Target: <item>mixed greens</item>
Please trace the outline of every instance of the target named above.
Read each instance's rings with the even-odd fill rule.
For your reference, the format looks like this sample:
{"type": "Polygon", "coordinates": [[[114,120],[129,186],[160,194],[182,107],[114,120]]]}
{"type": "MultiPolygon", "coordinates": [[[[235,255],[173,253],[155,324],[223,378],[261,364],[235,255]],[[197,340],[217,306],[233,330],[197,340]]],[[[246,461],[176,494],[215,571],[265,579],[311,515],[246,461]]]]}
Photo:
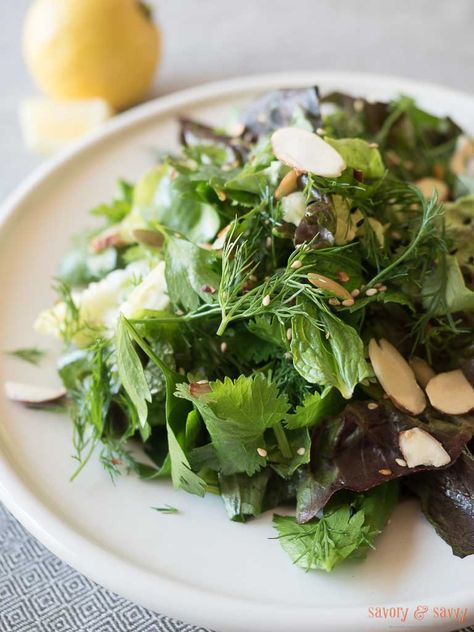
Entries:
{"type": "MultiPolygon", "coordinates": [[[[181,119],[181,152],[165,156],[134,185],[120,180],[115,199],[91,211],[103,221],[101,227],[83,235],[61,265],[57,281],[58,303],[38,316],[36,330],[58,337],[64,345],[58,368],[67,394],[64,399],[72,419],[78,472],[95,452],[112,477],[128,469],[146,479],[171,478],[174,486],[192,494],[220,493],[230,519],[242,521],[283,505],[296,506],[296,515],[274,515],[274,524],[282,547],[299,567],[329,570],[345,559],[363,557],[384,527],[401,493],[416,493],[429,520],[460,557],[474,553],[474,433],[473,238],[474,216],[474,146],[453,121],[424,112],[405,95],[390,103],[372,102],[337,93],[320,99],[317,88],[271,92],[252,103],[232,130],[215,129],[189,119],[181,119]]],[[[29,350],[30,362],[40,358],[29,350]]]]}

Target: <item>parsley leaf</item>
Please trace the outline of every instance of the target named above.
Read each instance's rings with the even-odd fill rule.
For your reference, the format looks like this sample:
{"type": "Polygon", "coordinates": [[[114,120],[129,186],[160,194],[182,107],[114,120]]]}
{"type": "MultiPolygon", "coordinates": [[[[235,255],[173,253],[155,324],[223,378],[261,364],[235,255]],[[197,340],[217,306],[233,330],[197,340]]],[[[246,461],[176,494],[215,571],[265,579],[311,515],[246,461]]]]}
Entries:
{"type": "Polygon", "coordinates": [[[298,524],[293,517],[274,515],[273,523],[277,531],[281,546],[289,555],[295,564],[307,571],[318,569],[329,572],[337,565],[346,559],[364,557],[368,549],[373,547],[374,540],[386,523],[398,499],[398,485],[392,482],[381,486],[365,494],[343,494],[334,499],[325,509],[321,518],[316,518],[304,524],[298,524]]]}
{"type": "Polygon", "coordinates": [[[266,463],[266,459],[258,454],[257,449],[265,449],[266,443],[264,436],[266,430],[279,424],[284,418],[289,406],[286,396],[279,394],[277,387],[262,374],[257,374],[252,377],[242,375],[234,381],[227,377],[223,380],[210,383],[211,393],[193,395],[189,385],[179,384],[175,395],[193,402],[203,418],[217,453],[223,475],[244,472],[250,476],[261,469],[266,463]]]}

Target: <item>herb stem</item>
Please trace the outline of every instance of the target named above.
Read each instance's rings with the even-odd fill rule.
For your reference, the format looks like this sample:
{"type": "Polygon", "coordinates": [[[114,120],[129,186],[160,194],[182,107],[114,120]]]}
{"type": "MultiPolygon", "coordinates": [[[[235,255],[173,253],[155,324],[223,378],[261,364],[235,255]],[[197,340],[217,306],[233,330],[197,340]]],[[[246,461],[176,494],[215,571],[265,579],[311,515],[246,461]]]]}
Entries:
{"type": "Polygon", "coordinates": [[[279,448],[283,456],[289,460],[292,456],[292,451],[285,433],[283,428],[280,422],[279,422],[273,426],[274,433],[278,443],[279,448]]]}
{"type": "Polygon", "coordinates": [[[437,206],[437,198],[435,195],[428,203],[424,210],[422,221],[420,226],[413,240],[401,255],[390,264],[380,271],[370,282],[365,285],[365,289],[371,287],[384,278],[395,268],[401,264],[405,259],[409,257],[416,248],[418,244],[425,236],[425,228],[430,221],[436,217],[437,206]]]}

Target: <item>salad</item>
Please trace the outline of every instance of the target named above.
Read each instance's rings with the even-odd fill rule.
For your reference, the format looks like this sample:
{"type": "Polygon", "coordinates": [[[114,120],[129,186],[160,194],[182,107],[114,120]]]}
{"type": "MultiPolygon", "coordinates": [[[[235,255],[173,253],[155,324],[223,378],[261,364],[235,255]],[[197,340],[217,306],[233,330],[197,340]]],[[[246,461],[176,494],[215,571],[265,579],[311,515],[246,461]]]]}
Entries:
{"type": "MultiPolygon", "coordinates": [[[[428,520],[459,557],[474,554],[474,248],[474,144],[451,119],[427,114],[405,95],[387,104],[335,93],[321,99],[317,88],[275,91],[258,98],[227,129],[217,129],[187,118],[180,119],[180,153],[160,153],[156,164],[135,183],[119,180],[116,198],[91,210],[98,226],[77,238],[73,251],[62,261],[55,283],[59,300],[36,318],[35,330],[60,340],[63,347],[57,368],[65,389],[53,391],[7,382],[8,397],[35,407],[66,407],[71,419],[78,474],[90,458],[98,458],[112,477],[130,470],[145,479],[170,478],[175,487],[194,495],[219,494],[230,520],[244,521],[274,509],[275,536],[294,563],[306,570],[331,570],[342,561],[366,556],[403,494],[416,495],[428,520]]],[[[16,355],[38,363],[42,351],[17,350],[16,355]]],[[[176,508],[157,508],[172,514],[176,508]]]]}

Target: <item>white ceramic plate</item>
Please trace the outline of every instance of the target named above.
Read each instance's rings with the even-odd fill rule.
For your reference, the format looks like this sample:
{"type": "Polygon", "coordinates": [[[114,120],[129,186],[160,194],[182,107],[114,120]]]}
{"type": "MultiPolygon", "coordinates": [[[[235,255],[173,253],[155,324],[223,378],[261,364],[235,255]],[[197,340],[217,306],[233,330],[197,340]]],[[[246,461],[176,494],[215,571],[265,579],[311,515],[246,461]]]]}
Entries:
{"type": "MultiPolygon", "coordinates": [[[[331,574],[303,572],[293,565],[276,540],[272,540],[271,513],[246,525],[229,522],[219,499],[213,496],[201,499],[173,490],[167,482],[147,483],[125,476],[114,487],[97,462],[90,464],[73,484],[68,481],[73,469],[70,423],[61,416],[23,409],[4,400],[0,394],[0,497],[24,525],[51,550],[87,576],[130,599],[156,611],[226,632],[247,630],[274,632],[387,628],[391,625],[422,625],[444,629],[459,627],[453,619],[436,618],[431,609],[420,622],[413,616],[416,606],[471,608],[465,623],[474,621],[474,558],[458,559],[421,516],[414,502],[403,502],[366,562],[346,565],[331,574]],[[389,612],[387,620],[370,617],[369,607],[409,607],[408,620],[403,624],[389,612]],[[168,503],[181,509],[178,515],[162,515],[149,508],[168,503]]],[[[0,349],[48,344],[31,330],[35,315],[52,301],[51,279],[61,256],[68,248],[72,235],[91,223],[87,210],[111,196],[117,176],[135,180],[152,162],[151,147],[170,148],[176,146],[176,115],[185,112],[205,121],[224,123],[233,109],[257,94],[273,88],[319,84],[324,90],[339,89],[384,100],[403,92],[415,96],[423,106],[438,113],[448,113],[469,130],[474,131],[474,98],[430,85],[364,75],[325,73],[298,73],[233,80],[196,88],[154,101],[121,116],[75,148],[33,174],[6,203],[1,212],[0,251],[0,349]]],[[[0,380],[10,379],[50,385],[57,382],[53,366],[40,370],[2,355],[0,359],[0,380]]]]}

